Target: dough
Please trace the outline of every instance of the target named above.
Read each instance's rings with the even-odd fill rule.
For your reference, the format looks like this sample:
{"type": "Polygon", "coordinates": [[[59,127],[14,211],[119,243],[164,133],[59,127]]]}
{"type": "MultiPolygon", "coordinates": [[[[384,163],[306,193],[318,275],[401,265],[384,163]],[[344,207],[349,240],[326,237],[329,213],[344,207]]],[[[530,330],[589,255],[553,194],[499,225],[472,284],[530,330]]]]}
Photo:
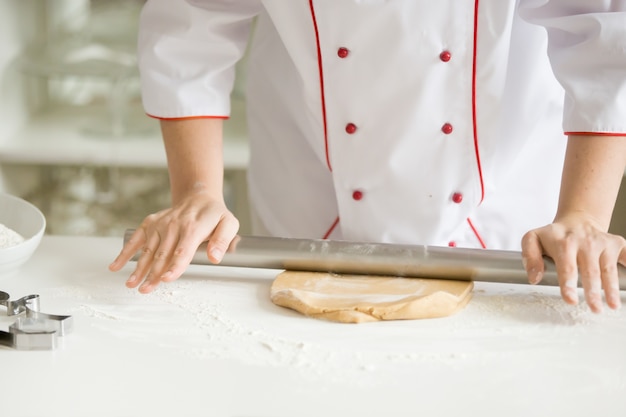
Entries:
{"type": "Polygon", "coordinates": [[[277,276],[271,287],[271,299],[274,304],[292,309],[311,317],[346,323],[357,323],[384,320],[417,319],[442,317],[452,315],[465,306],[471,297],[473,286],[472,281],[463,281],[366,276],[358,275],[342,275],[314,272],[286,271],[277,276]]]}

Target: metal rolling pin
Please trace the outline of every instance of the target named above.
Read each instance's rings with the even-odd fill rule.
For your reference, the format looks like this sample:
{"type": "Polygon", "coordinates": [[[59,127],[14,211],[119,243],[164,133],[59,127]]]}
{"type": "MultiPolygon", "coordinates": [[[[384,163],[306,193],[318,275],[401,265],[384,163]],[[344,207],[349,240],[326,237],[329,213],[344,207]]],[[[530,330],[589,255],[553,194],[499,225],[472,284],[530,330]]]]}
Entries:
{"type": "MultiPolygon", "coordinates": [[[[441,247],[435,246],[390,244],[268,237],[237,236],[219,265],[226,266],[276,269],[368,275],[383,275],[413,278],[428,278],[466,280],[500,283],[528,284],[527,276],[522,264],[521,252],[511,251],[441,247]]],[[[544,257],[546,269],[541,285],[558,286],[558,281],[554,263],[550,258],[544,257]]],[[[206,243],[197,249],[191,263],[201,265],[212,265],[206,254],[206,243]]],[[[626,269],[619,264],[618,269],[620,290],[626,290],[626,269]]],[[[134,230],[129,228],[125,233],[124,244],[129,240],[134,230]]],[[[138,260],[139,252],[133,259],[138,260]]]]}

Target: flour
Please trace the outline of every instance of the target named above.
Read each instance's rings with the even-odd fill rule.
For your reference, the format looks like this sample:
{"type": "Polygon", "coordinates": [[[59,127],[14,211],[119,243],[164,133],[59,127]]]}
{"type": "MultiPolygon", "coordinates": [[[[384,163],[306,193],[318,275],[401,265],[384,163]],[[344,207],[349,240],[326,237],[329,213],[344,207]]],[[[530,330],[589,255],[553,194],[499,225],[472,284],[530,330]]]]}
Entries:
{"type": "Polygon", "coordinates": [[[22,236],[15,231],[0,223],[0,249],[4,249],[12,247],[17,245],[21,243],[25,240],[22,236]]]}
{"type": "Polygon", "coordinates": [[[70,285],[50,290],[42,296],[46,301],[64,307],[59,310],[75,315],[77,332],[109,335],[127,343],[130,349],[155,349],[195,360],[232,361],[258,367],[285,368],[295,377],[310,381],[359,386],[378,386],[381,375],[395,374],[415,378],[428,372],[459,372],[460,376],[480,373],[484,364],[497,364],[503,371],[499,378],[511,378],[519,372],[532,372],[529,364],[548,358],[552,370],[584,373],[601,387],[620,386],[624,381],[619,365],[613,373],[595,373],[597,353],[623,349],[626,344],[626,322],[623,311],[606,311],[602,315],[593,314],[586,304],[568,306],[560,297],[558,288],[518,286],[477,283],[472,301],[457,315],[440,319],[381,322],[358,325],[339,324],[303,317],[298,313],[273,305],[269,298],[271,279],[221,279],[188,272],[186,276],[174,282],[161,285],[149,296],[124,288],[122,280],[103,279],[97,274],[75,276],[70,285]]]}

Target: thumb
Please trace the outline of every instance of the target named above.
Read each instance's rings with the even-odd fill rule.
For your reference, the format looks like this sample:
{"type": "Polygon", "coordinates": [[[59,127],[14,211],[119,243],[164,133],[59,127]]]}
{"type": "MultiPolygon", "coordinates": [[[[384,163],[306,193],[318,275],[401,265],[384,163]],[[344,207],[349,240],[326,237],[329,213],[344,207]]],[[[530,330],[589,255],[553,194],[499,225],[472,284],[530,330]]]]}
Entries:
{"type": "Polygon", "coordinates": [[[522,261],[528,276],[529,283],[533,284],[537,284],[542,280],[545,268],[543,260],[543,249],[539,235],[536,231],[530,231],[525,234],[522,239],[522,261]]]}

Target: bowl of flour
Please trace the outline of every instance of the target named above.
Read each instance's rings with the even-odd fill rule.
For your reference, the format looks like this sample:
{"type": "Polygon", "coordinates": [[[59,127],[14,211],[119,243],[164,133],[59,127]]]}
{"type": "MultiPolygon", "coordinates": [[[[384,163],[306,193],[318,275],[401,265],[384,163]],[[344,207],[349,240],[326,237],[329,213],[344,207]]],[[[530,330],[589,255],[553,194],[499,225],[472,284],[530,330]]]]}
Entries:
{"type": "Polygon", "coordinates": [[[39,245],[46,226],[46,219],[42,212],[35,206],[27,201],[12,195],[0,192],[0,278],[16,272],[33,254],[39,245]]]}

